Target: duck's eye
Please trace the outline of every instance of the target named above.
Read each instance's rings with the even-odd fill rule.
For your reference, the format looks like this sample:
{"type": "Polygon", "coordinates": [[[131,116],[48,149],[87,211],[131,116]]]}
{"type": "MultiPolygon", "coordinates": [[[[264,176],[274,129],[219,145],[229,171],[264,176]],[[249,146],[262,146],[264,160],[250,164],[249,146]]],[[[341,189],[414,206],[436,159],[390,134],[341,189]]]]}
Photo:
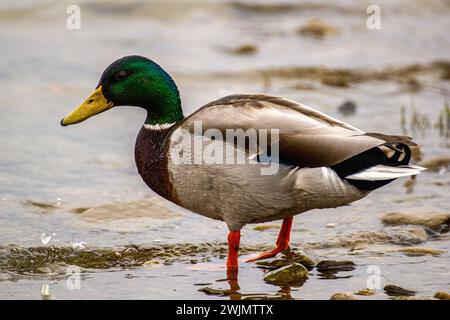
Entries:
{"type": "Polygon", "coordinates": [[[116,73],[115,78],[116,81],[119,81],[125,79],[128,75],[129,77],[130,73],[124,70],[123,70],[116,73]]]}

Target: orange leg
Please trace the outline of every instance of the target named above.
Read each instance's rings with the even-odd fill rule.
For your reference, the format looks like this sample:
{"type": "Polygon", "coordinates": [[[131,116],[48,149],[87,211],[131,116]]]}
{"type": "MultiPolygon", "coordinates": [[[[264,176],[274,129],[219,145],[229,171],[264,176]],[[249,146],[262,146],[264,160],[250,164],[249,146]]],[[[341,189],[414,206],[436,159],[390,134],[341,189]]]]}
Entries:
{"type": "Polygon", "coordinates": [[[289,248],[290,235],[293,219],[293,217],[286,217],[283,221],[276,243],[276,248],[274,249],[260,254],[255,257],[247,259],[245,262],[251,262],[263,259],[274,257],[276,254],[289,248]]]}
{"type": "Polygon", "coordinates": [[[229,246],[227,264],[227,277],[230,281],[231,280],[237,279],[238,269],[238,254],[240,239],[240,231],[230,231],[228,235],[228,244],[229,246]]]}

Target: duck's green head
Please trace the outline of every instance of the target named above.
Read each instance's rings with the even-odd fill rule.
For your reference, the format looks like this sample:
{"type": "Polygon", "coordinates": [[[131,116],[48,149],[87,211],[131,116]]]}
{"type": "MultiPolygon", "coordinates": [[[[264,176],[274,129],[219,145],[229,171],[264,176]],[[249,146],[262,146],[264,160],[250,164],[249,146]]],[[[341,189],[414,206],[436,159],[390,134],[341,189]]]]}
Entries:
{"type": "Polygon", "coordinates": [[[65,126],[81,122],[92,116],[117,106],[137,106],[147,109],[147,115],[146,124],[153,124],[171,123],[179,121],[183,118],[179,93],[176,85],[172,78],[157,64],[147,58],[139,56],[127,56],[117,60],[105,69],[95,90],[81,105],[61,120],[61,125],[65,126]]]}

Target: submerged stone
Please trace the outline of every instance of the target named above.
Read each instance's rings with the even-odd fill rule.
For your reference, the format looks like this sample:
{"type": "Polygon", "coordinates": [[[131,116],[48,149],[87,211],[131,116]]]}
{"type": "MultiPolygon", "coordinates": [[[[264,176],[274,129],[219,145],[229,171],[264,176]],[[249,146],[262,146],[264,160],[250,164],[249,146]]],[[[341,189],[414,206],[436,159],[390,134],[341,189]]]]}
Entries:
{"type": "Polygon", "coordinates": [[[303,26],[299,28],[298,33],[302,35],[315,37],[316,38],[322,38],[326,36],[334,35],[338,35],[339,33],[339,29],[321,20],[317,19],[311,19],[303,26]]]}
{"type": "Polygon", "coordinates": [[[289,265],[290,263],[288,260],[284,259],[272,259],[274,260],[266,261],[257,261],[256,264],[265,268],[276,269],[289,265]]]}
{"type": "Polygon", "coordinates": [[[264,277],[264,281],[270,284],[282,286],[288,286],[295,287],[302,286],[309,276],[308,270],[303,266],[299,264],[295,263],[294,264],[288,265],[268,273],[264,277]]]}
{"type": "Polygon", "coordinates": [[[309,270],[311,270],[317,263],[312,259],[304,253],[300,251],[296,252],[294,252],[291,257],[288,257],[289,260],[295,263],[301,264],[309,270]]]}
{"type": "Polygon", "coordinates": [[[150,269],[156,269],[161,267],[164,265],[158,260],[149,260],[145,262],[144,261],[143,266],[144,266],[150,269]]]}
{"type": "Polygon", "coordinates": [[[341,87],[348,87],[352,79],[351,76],[348,75],[344,73],[339,74],[338,72],[338,74],[330,75],[323,76],[321,80],[322,84],[330,86],[341,87]]]}
{"type": "Polygon", "coordinates": [[[357,106],[353,101],[347,100],[338,107],[338,111],[342,114],[346,116],[352,115],[356,112],[357,106]]]}
{"type": "Polygon", "coordinates": [[[400,225],[404,224],[419,225],[429,228],[435,231],[442,232],[448,232],[450,227],[450,212],[446,212],[441,209],[429,207],[424,207],[420,208],[413,208],[400,212],[393,212],[385,214],[381,219],[382,222],[387,225],[400,225]]]}
{"type": "Polygon", "coordinates": [[[316,266],[316,267],[320,274],[321,279],[330,279],[347,278],[348,275],[341,276],[337,273],[348,271],[352,271],[356,268],[354,266],[355,264],[351,261],[341,261],[329,260],[320,261],[316,266]]]}
{"type": "Polygon", "coordinates": [[[394,227],[381,231],[362,231],[339,236],[324,240],[323,242],[312,243],[308,243],[308,248],[321,249],[340,247],[344,248],[348,248],[352,250],[358,249],[362,249],[369,245],[376,244],[385,244],[387,243],[401,245],[406,245],[417,244],[425,242],[429,237],[426,230],[422,227],[416,226],[397,226],[399,227],[394,227]]]}
{"type": "Polygon", "coordinates": [[[411,290],[405,289],[395,285],[389,284],[384,286],[384,291],[390,296],[414,296],[416,292],[411,290]]]}
{"type": "Polygon", "coordinates": [[[330,298],[330,300],[358,300],[357,298],[350,294],[344,293],[334,293],[330,298]]]}
{"type": "Polygon", "coordinates": [[[402,245],[420,244],[428,240],[429,236],[427,232],[423,227],[419,226],[399,226],[390,228],[388,232],[390,239],[386,242],[388,243],[402,245]]]}
{"type": "Polygon", "coordinates": [[[434,298],[442,300],[450,300],[450,294],[446,292],[440,291],[439,291],[434,294],[434,298]]]}
{"type": "Polygon", "coordinates": [[[79,212],[77,215],[80,219],[74,219],[72,223],[77,227],[107,229],[122,232],[135,232],[139,230],[143,231],[155,226],[156,223],[161,224],[174,219],[180,218],[181,214],[167,207],[163,199],[156,197],[151,197],[146,199],[126,202],[118,202],[110,203],[89,208],[85,210],[71,210],[71,212],[79,212]]]}
{"type": "Polygon", "coordinates": [[[83,220],[91,222],[110,222],[115,220],[119,220],[135,218],[148,218],[162,220],[174,219],[180,217],[181,215],[166,207],[161,199],[157,197],[151,197],[153,198],[127,202],[118,202],[96,206],[88,209],[80,213],[79,215],[83,220]]]}
{"type": "Polygon", "coordinates": [[[315,267],[319,270],[339,269],[348,269],[353,270],[355,265],[354,262],[350,261],[344,261],[328,260],[324,260],[319,262],[315,267]]]}
{"type": "Polygon", "coordinates": [[[79,208],[74,208],[70,210],[72,212],[78,214],[80,214],[84,212],[89,209],[91,208],[83,207],[77,207],[79,208]]]}
{"type": "Polygon", "coordinates": [[[230,50],[230,53],[238,55],[249,55],[254,54],[258,52],[258,48],[256,45],[252,44],[243,44],[239,46],[230,50]]]}
{"type": "Polygon", "coordinates": [[[208,295],[223,296],[227,296],[233,293],[230,289],[216,289],[208,287],[204,287],[204,288],[199,289],[199,291],[203,292],[208,295]]]}
{"type": "Polygon", "coordinates": [[[393,296],[389,299],[394,300],[436,300],[432,297],[424,296],[393,296]]]}
{"type": "Polygon", "coordinates": [[[403,248],[395,250],[390,250],[390,252],[399,252],[404,253],[410,256],[417,256],[430,255],[437,256],[441,254],[446,252],[446,251],[438,249],[431,248],[411,247],[407,247],[409,248],[403,248]]]}
{"type": "Polygon", "coordinates": [[[278,225],[268,224],[264,224],[256,226],[253,229],[257,231],[263,231],[271,229],[279,229],[279,226],[278,225]]]}
{"type": "Polygon", "coordinates": [[[243,300],[293,300],[293,298],[288,295],[275,295],[271,296],[265,295],[251,295],[253,296],[248,296],[240,298],[243,300]]]}
{"type": "Polygon", "coordinates": [[[283,258],[274,259],[266,261],[260,261],[256,262],[257,265],[263,267],[272,269],[276,269],[295,263],[300,264],[310,271],[317,263],[301,251],[295,251],[287,250],[283,252],[283,258]]]}
{"type": "Polygon", "coordinates": [[[28,206],[35,207],[41,209],[41,211],[46,212],[52,210],[57,209],[61,207],[61,203],[62,202],[58,201],[56,203],[40,201],[28,199],[29,200],[24,200],[23,203],[28,206]]]}
{"type": "Polygon", "coordinates": [[[370,296],[375,295],[375,290],[367,288],[363,288],[365,289],[362,289],[354,293],[356,295],[366,296],[370,296]]]}

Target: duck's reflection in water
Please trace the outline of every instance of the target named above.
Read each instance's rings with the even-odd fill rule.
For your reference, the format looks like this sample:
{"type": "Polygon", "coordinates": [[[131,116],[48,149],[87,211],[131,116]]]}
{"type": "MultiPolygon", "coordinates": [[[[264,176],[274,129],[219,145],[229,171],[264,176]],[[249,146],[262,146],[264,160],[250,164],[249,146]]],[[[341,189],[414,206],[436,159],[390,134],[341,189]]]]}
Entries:
{"type": "Polygon", "coordinates": [[[229,285],[228,295],[230,300],[273,300],[271,299],[278,300],[292,300],[293,298],[291,294],[291,286],[280,286],[280,290],[277,291],[278,294],[273,295],[265,293],[241,293],[239,284],[237,279],[228,279],[227,281],[229,285]]]}
{"type": "Polygon", "coordinates": [[[216,282],[227,282],[229,288],[223,289],[216,289],[209,287],[205,287],[199,290],[208,295],[214,295],[223,297],[227,297],[231,300],[269,300],[276,299],[289,300],[294,299],[291,294],[292,287],[299,288],[306,282],[307,278],[306,278],[301,282],[296,282],[294,286],[284,285],[280,285],[278,290],[276,294],[264,293],[245,293],[241,292],[241,288],[239,282],[238,274],[237,270],[227,270],[227,278],[223,279],[216,280],[216,282]]]}
{"type": "Polygon", "coordinates": [[[227,282],[228,282],[230,288],[229,290],[230,294],[229,296],[230,300],[242,300],[240,291],[239,293],[240,287],[238,282],[237,273],[235,278],[228,278],[227,282]]]}

